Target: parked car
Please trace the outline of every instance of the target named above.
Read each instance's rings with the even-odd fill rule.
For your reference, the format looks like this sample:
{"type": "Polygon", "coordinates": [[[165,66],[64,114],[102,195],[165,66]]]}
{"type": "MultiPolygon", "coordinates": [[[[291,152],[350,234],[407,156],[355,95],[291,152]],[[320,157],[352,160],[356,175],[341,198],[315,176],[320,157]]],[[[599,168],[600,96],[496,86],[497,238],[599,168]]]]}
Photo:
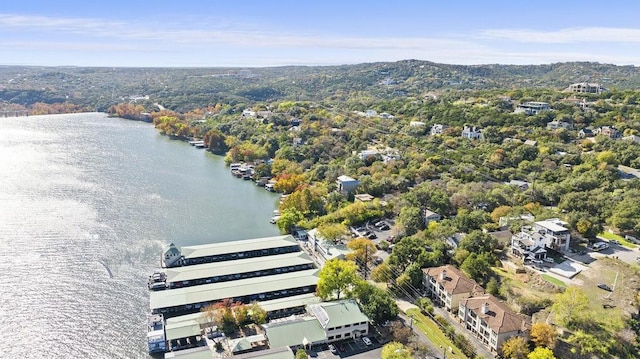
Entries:
{"type": "Polygon", "coordinates": [[[336,348],[333,344],[329,344],[329,346],[328,346],[331,353],[335,354],[337,353],[337,349],[336,348]]]}
{"type": "Polygon", "coordinates": [[[614,245],[618,245],[620,244],[619,241],[615,240],[609,240],[609,244],[614,245]]]}
{"type": "Polygon", "coordinates": [[[611,292],[612,291],[611,287],[610,287],[607,285],[602,283],[598,283],[600,284],[597,284],[598,288],[611,292]]]}
{"type": "Polygon", "coordinates": [[[537,264],[543,264],[543,261],[539,259],[531,259],[531,262],[537,264]]]}
{"type": "Polygon", "coordinates": [[[365,336],[365,337],[362,338],[363,342],[368,346],[372,345],[372,341],[369,338],[365,336]]]}
{"type": "Polygon", "coordinates": [[[544,261],[548,263],[553,264],[555,263],[554,259],[550,257],[546,257],[545,256],[544,261]]]}

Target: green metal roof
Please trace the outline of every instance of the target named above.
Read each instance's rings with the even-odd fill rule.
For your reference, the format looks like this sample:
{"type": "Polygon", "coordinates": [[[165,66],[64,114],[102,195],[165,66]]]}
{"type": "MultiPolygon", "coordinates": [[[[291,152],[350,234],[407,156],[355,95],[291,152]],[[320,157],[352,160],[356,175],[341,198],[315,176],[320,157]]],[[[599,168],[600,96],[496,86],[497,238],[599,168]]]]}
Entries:
{"type": "Polygon", "coordinates": [[[167,325],[172,324],[188,321],[196,321],[201,324],[205,324],[206,320],[205,313],[201,312],[197,313],[189,314],[168,318],[165,321],[167,325]]]}
{"type": "Polygon", "coordinates": [[[233,358],[238,359],[294,359],[295,356],[292,350],[288,347],[279,347],[277,348],[272,348],[264,350],[239,354],[234,355],[233,358]]]}
{"type": "Polygon", "coordinates": [[[201,335],[202,331],[199,322],[195,320],[189,320],[185,321],[171,323],[167,323],[165,327],[166,339],[169,340],[176,339],[185,338],[198,335],[201,335]]]}
{"type": "Polygon", "coordinates": [[[227,298],[231,298],[267,292],[284,290],[317,284],[318,279],[317,275],[318,269],[308,270],[268,276],[244,279],[218,283],[200,285],[182,288],[162,290],[150,292],[150,308],[152,311],[156,309],[221,300],[227,298]]]}
{"type": "Polygon", "coordinates": [[[176,351],[168,352],[163,355],[165,359],[214,359],[214,353],[206,346],[202,346],[204,347],[199,347],[195,348],[176,351]]]}
{"type": "Polygon", "coordinates": [[[304,252],[296,252],[291,253],[236,260],[170,268],[166,270],[167,277],[166,281],[169,283],[174,282],[219,276],[264,270],[290,266],[314,263],[312,259],[304,252]]]}
{"type": "Polygon", "coordinates": [[[186,246],[181,248],[182,255],[186,258],[194,258],[234,253],[245,251],[258,250],[298,245],[297,241],[290,235],[285,235],[281,236],[269,237],[262,238],[242,240],[192,246],[186,246]]]}
{"type": "Polygon", "coordinates": [[[309,306],[309,310],[319,321],[324,328],[332,328],[349,324],[365,322],[369,321],[368,317],[362,313],[357,303],[353,300],[338,300],[340,301],[326,302],[310,305],[309,306]]]}
{"type": "Polygon", "coordinates": [[[261,301],[258,303],[264,310],[268,312],[289,308],[297,307],[320,302],[320,298],[316,297],[314,293],[305,294],[283,298],[281,298],[265,301],[261,301]]]}
{"type": "Polygon", "coordinates": [[[327,338],[324,330],[316,318],[310,317],[304,317],[290,321],[265,324],[263,326],[271,347],[292,346],[302,345],[305,340],[310,344],[326,342],[327,338]]]}

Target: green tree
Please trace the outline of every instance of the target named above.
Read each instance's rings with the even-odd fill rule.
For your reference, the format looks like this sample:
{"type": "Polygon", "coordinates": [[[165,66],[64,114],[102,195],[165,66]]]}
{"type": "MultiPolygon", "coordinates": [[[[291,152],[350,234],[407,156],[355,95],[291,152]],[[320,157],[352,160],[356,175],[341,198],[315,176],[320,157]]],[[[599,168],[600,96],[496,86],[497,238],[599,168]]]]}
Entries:
{"type": "Polygon", "coordinates": [[[543,347],[536,347],[532,352],[528,354],[527,359],[556,359],[551,349],[543,347]]]}
{"type": "Polygon", "coordinates": [[[342,238],[348,234],[348,229],[346,225],[339,223],[329,223],[327,224],[323,224],[318,226],[317,230],[318,234],[327,240],[335,243],[339,242],[342,238]]]}
{"type": "Polygon", "coordinates": [[[259,302],[253,302],[248,309],[248,313],[252,322],[258,325],[260,325],[266,323],[268,316],[266,310],[263,309],[258,303],[259,302]]]}
{"type": "Polygon", "coordinates": [[[473,279],[479,283],[484,284],[489,277],[493,275],[491,255],[485,252],[480,254],[472,253],[469,254],[462,264],[460,268],[463,271],[473,279]]]}
{"type": "Polygon", "coordinates": [[[317,295],[324,300],[329,300],[333,298],[340,299],[343,294],[348,297],[350,296],[355,286],[360,280],[357,274],[357,267],[354,262],[337,259],[333,259],[326,262],[319,273],[319,278],[317,286],[317,295]]]}
{"type": "Polygon", "coordinates": [[[281,214],[276,223],[277,226],[281,233],[291,233],[292,229],[304,218],[303,214],[295,208],[287,208],[281,212],[281,214]]]}
{"type": "Polygon", "coordinates": [[[377,249],[375,245],[371,240],[364,238],[360,237],[360,238],[353,239],[347,242],[347,248],[352,250],[346,256],[347,259],[355,262],[362,267],[366,266],[368,268],[369,264],[373,263],[374,254],[376,253],[377,249]]]}
{"type": "Polygon", "coordinates": [[[546,323],[533,323],[530,332],[531,339],[535,344],[537,346],[541,346],[553,349],[555,347],[556,335],[555,331],[551,325],[546,323]]]}
{"type": "Polygon", "coordinates": [[[557,323],[563,326],[568,326],[580,318],[580,317],[587,308],[589,303],[589,299],[579,287],[570,286],[562,293],[557,295],[554,303],[551,308],[557,323]]]}
{"type": "Polygon", "coordinates": [[[408,236],[412,235],[423,229],[424,229],[424,220],[423,211],[417,207],[410,207],[402,207],[400,211],[398,218],[398,223],[404,231],[404,234],[408,236]]]}
{"type": "Polygon", "coordinates": [[[519,336],[515,336],[508,339],[502,344],[501,350],[505,358],[510,359],[527,359],[527,355],[530,353],[528,345],[525,339],[519,336]]]}
{"type": "Polygon", "coordinates": [[[392,320],[396,318],[398,314],[398,308],[394,299],[390,294],[390,293],[365,281],[362,281],[357,284],[356,293],[357,297],[362,307],[364,313],[368,316],[370,320],[376,323],[383,323],[388,320],[392,320]]]}
{"type": "Polygon", "coordinates": [[[383,346],[381,353],[381,359],[411,359],[412,355],[408,348],[405,347],[402,343],[396,342],[391,342],[383,346]]]}
{"type": "Polygon", "coordinates": [[[595,354],[601,356],[607,355],[611,346],[615,341],[613,342],[600,338],[596,335],[590,334],[581,329],[579,329],[570,336],[566,341],[574,345],[571,351],[583,355],[588,355],[595,354]]]}
{"type": "Polygon", "coordinates": [[[306,359],[308,358],[308,354],[307,354],[306,350],[302,349],[298,349],[296,352],[296,354],[295,359],[306,359]]]}

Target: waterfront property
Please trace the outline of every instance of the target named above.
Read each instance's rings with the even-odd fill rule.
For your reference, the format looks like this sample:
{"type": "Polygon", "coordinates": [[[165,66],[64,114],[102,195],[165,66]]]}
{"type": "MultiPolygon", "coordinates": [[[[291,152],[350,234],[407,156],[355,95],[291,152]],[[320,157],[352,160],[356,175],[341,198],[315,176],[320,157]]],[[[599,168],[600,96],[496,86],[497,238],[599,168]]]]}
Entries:
{"type": "Polygon", "coordinates": [[[368,335],[369,321],[368,317],[362,313],[356,301],[349,299],[307,305],[307,315],[262,325],[271,348],[286,346],[293,349],[313,345],[328,343],[346,339],[362,337],[368,335]]]}
{"type": "Polygon", "coordinates": [[[180,266],[186,266],[207,263],[227,261],[246,258],[253,258],[295,252],[299,252],[300,248],[296,240],[290,235],[278,236],[229,242],[190,246],[186,246],[179,249],[172,244],[168,250],[164,254],[162,263],[163,267],[168,268],[180,266]]]}
{"type": "Polygon", "coordinates": [[[242,279],[217,283],[199,285],[182,288],[171,289],[162,291],[150,292],[150,309],[152,313],[162,313],[166,316],[172,316],[197,312],[209,304],[217,303],[227,298],[233,301],[248,304],[252,302],[273,299],[282,298],[305,293],[314,293],[318,282],[317,269],[308,270],[261,277],[242,279]]]}
{"type": "Polygon", "coordinates": [[[305,252],[292,252],[278,255],[261,257],[240,259],[232,261],[217,262],[179,267],[175,267],[167,269],[166,283],[169,288],[181,288],[204,284],[223,282],[234,280],[269,276],[284,273],[315,269],[315,262],[305,252]]]}

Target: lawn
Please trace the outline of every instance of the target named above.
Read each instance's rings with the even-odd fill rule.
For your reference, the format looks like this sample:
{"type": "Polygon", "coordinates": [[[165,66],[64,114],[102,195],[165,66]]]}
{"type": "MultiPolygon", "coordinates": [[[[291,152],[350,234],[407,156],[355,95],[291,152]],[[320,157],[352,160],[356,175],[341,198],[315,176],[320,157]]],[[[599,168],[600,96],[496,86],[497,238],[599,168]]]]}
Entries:
{"type": "Polygon", "coordinates": [[[617,240],[620,244],[621,245],[628,248],[635,248],[638,246],[628,241],[623,237],[619,235],[606,231],[601,233],[597,236],[604,238],[608,240],[617,240]]]}
{"type": "Polygon", "coordinates": [[[441,330],[439,326],[431,319],[421,313],[419,309],[414,308],[407,310],[406,314],[414,319],[413,325],[418,328],[424,333],[426,337],[438,347],[453,348],[453,353],[447,351],[446,358],[468,359],[451,341],[441,330]]]}
{"type": "Polygon", "coordinates": [[[567,287],[566,283],[561,280],[551,276],[547,274],[545,274],[541,277],[545,280],[551,283],[560,287],[567,287]]]}

